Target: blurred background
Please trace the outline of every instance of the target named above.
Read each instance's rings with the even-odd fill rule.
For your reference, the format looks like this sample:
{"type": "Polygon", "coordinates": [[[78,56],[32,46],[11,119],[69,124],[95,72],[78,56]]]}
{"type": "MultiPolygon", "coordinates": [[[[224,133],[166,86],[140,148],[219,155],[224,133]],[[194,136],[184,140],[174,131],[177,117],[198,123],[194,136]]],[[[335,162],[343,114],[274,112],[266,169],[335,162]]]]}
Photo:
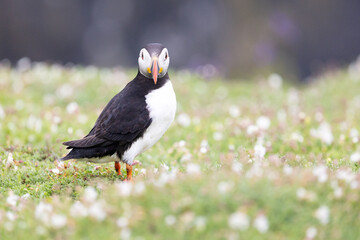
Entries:
{"type": "Polygon", "coordinates": [[[245,78],[255,75],[276,72],[295,80],[306,81],[310,77],[330,68],[343,66],[355,60],[360,53],[360,0],[304,0],[300,1],[278,0],[269,1],[261,0],[184,0],[180,1],[170,0],[145,1],[120,0],[0,0],[0,59],[6,59],[14,64],[23,57],[27,57],[34,61],[46,61],[64,64],[69,63],[107,67],[121,66],[126,67],[136,67],[138,52],[143,45],[149,42],[160,42],[169,47],[172,67],[176,69],[190,69],[202,72],[209,77],[219,75],[229,78],[245,78]]]}

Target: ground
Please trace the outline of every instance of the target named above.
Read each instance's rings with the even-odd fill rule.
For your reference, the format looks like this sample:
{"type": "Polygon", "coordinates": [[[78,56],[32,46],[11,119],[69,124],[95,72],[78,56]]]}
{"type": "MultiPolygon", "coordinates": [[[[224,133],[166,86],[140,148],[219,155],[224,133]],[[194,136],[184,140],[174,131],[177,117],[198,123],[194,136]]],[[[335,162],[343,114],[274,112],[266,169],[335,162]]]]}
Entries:
{"type": "MultiPolygon", "coordinates": [[[[135,71],[118,69],[111,70],[92,67],[63,66],[35,63],[30,66],[25,60],[13,68],[2,65],[0,69],[0,239],[217,239],[360,239],[360,176],[359,172],[360,150],[359,140],[360,120],[360,63],[355,63],[345,69],[330,71],[316,78],[308,85],[293,85],[276,74],[249,80],[234,81],[219,79],[206,80],[198,74],[181,71],[170,73],[178,100],[177,116],[175,122],[155,146],[137,158],[142,164],[135,167],[133,183],[123,182],[123,177],[117,176],[113,164],[99,164],[58,161],[67,151],[61,142],[82,137],[90,130],[102,108],[135,75],[135,71]]],[[[125,176],[125,165],[121,167],[125,176]]]]}

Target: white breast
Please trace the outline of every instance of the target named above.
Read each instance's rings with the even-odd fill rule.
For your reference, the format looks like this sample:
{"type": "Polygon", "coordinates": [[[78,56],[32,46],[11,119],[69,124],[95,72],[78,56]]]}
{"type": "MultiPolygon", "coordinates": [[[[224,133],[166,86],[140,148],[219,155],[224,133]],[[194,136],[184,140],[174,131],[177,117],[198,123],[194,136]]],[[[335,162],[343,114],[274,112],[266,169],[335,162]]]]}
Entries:
{"type": "Polygon", "coordinates": [[[131,164],[137,155],[143,152],[157,142],[162,136],[169,127],[173,121],[175,116],[176,108],[176,97],[172,85],[172,84],[169,80],[165,85],[158,89],[152,91],[146,95],[146,101],[152,123],[145,132],[142,138],[140,138],[135,142],[131,146],[123,155],[122,160],[123,161],[129,164],[131,164]]]}

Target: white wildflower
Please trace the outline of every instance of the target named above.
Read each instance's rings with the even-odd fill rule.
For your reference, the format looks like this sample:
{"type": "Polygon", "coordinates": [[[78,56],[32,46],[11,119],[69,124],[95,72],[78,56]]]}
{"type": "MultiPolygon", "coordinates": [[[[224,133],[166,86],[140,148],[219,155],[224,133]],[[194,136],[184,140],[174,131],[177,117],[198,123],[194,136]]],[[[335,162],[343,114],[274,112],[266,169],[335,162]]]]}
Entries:
{"type": "Polygon", "coordinates": [[[67,223],[67,219],[65,215],[59,214],[54,214],[56,215],[52,215],[51,220],[51,226],[58,229],[59,228],[60,228],[64,227],[67,223]]]}
{"type": "Polygon", "coordinates": [[[310,134],[314,137],[318,138],[319,139],[326,144],[329,145],[333,142],[334,138],[331,129],[330,124],[323,122],[323,124],[322,122],[318,128],[319,129],[311,129],[310,134]]]}
{"type": "Polygon", "coordinates": [[[213,139],[217,141],[221,141],[223,138],[223,134],[220,132],[214,132],[213,137],[213,139]]]}
{"type": "Polygon", "coordinates": [[[240,230],[244,231],[244,230],[248,229],[250,222],[249,218],[246,213],[240,212],[236,212],[232,214],[231,214],[228,220],[229,227],[236,230],[240,230]]]}
{"type": "Polygon", "coordinates": [[[297,188],[296,196],[297,194],[297,198],[301,199],[305,199],[307,194],[307,191],[303,188],[299,188],[298,190],[297,188]]]}
{"type": "Polygon", "coordinates": [[[302,112],[299,112],[298,114],[298,118],[302,121],[304,121],[306,118],[306,113],[302,112]]]}
{"type": "Polygon", "coordinates": [[[130,239],[131,235],[131,230],[127,228],[123,228],[121,231],[120,235],[120,239],[125,239],[123,240],[130,239]]]}
{"type": "Polygon", "coordinates": [[[40,220],[44,223],[48,223],[50,219],[50,216],[53,210],[53,209],[52,205],[44,203],[45,202],[41,202],[36,206],[35,213],[35,217],[40,220]]]}
{"type": "Polygon", "coordinates": [[[209,147],[208,142],[207,140],[202,140],[201,144],[200,145],[200,153],[204,154],[208,152],[209,147]]]}
{"type": "Polygon", "coordinates": [[[284,174],[287,175],[291,175],[293,172],[293,168],[292,167],[288,165],[284,165],[283,170],[284,174]]]}
{"type": "Polygon", "coordinates": [[[328,178],[327,169],[327,167],[323,165],[318,165],[320,166],[315,167],[312,172],[315,177],[317,177],[318,181],[321,183],[325,182],[328,178]]]}
{"type": "Polygon", "coordinates": [[[235,105],[231,105],[229,108],[229,113],[231,117],[235,118],[239,116],[240,114],[240,112],[239,108],[235,105]]]}
{"type": "Polygon", "coordinates": [[[187,163],[186,171],[187,173],[192,174],[199,174],[201,171],[200,166],[197,164],[193,163],[189,163],[188,165],[187,163]]]}
{"type": "Polygon", "coordinates": [[[228,192],[232,189],[234,184],[232,183],[234,182],[226,181],[222,181],[220,182],[219,182],[217,186],[218,190],[218,191],[220,194],[224,194],[228,192]]]}
{"type": "Polygon", "coordinates": [[[263,159],[266,153],[266,148],[263,146],[259,144],[256,144],[254,148],[254,156],[259,159],[263,159]]]}
{"type": "Polygon", "coordinates": [[[47,230],[46,229],[44,226],[37,226],[36,229],[36,233],[39,235],[45,235],[47,230]]]}
{"type": "Polygon", "coordinates": [[[291,139],[298,142],[302,143],[304,140],[303,136],[298,132],[295,132],[291,134],[291,139]]]}
{"type": "Polygon", "coordinates": [[[259,215],[255,218],[254,223],[253,222],[255,228],[261,233],[264,233],[268,231],[269,227],[269,222],[266,216],[262,214],[260,215],[259,215]]]}
{"type": "Polygon", "coordinates": [[[201,147],[200,150],[201,155],[202,154],[206,154],[208,151],[208,149],[204,147],[201,147]]]}
{"type": "Polygon", "coordinates": [[[15,194],[11,192],[10,193],[8,197],[7,196],[6,202],[11,206],[16,206],[18,199],[19,201],[19,196],[18,196],[15,194]]]}
{"type": "Polygon", "coordinates": [[[130,196],[130,195],[132,191],[133,186],[131,182],[122,182],[117,184],[116,183],[117,193],[120,195],[118,196],[126,197],[130,196]]]}
{"type": "Polygon", "coordinates": [[[6,115],[5,116],[5,112],[1,105],[0,106],[0,119],[4,119],[6,115]]]}
{"type": "Polygon", "coordinates": [[[190,153],[186,153],[181,157],[180,161],[183,162],[187,162],[191,160],[192,158],[192,154],[190,153]]]}
{"type": "MultiPolygon", "coordinates": [[[[253,163],[251,168],[246,172],[246,176],[247,178],[260,177],[263,175],[264,170],[260,163],[256,161],[256,162],[253,163]]],[[[253,162],[251,159],[249,161],[250,163],[253,162]]]]}
{"type": "Polygon", "coordinates": [[[97,198],[98,194],[96,190],[95,189],[95,188],[88,186],[90,187],[86,187],[84,191],[83,198],[86,200],[84,201],[90,202],[94,202],[97,198]]]}
{"type": "Polygon", "coordinates": [[[6,221],[6,222],[2,224],[3,229],[4,229],[10,232],[11,231],[13,231],[14,227],[14,226],[13,222],[6,221]]]}
{"type": "Polygon", "coordinates": [[[78,112],[79,111],[79,107],[77,103],[76,102],[72,102],[68,104],[66,108],[66,110],[68,114],[74,114],[78,112]]]}
{"type": "Polygon", "coordinates": [[[22,72],[26,71],[30,69],[32,64],[30,59],[27,57],[23,57],[17,61],[17,66],[16,66],[18,71],[22,72]]]}
{"type": "Polygon", "coordinates": [[[277,118],[279,122],[286,122],[287,118],[287,114],[285,110],[282,109],[278,111],[277,114],[277,118]]]}
{"type": "Polygon", "coordinates": [[[62,99],[71,97],[72,96],[73,96],[74,89],[71,84],[67,83],[68,84],[65,84],[59,87],[56,92],[59,98],[60,97],[62,99]]]}
{"type": "Polygon", "coordinates": [[[330,217],[330,211],[328,207],[324,205],[320,207],[316,210],[315,215],[315,216],[319,221],[322,225],[325,225],[329,223],[330,217]]]}
{"type": "Polygon", "coordinates": [[[55,174],[59,174],[60,173],[59,169],[55,168],[50,170],[52,171],[51,172],[55,174]]]}
{"type": "Polygon", "coordinates": [[[80,217],[84,217],[88,216],[88,210],[80,201],[76,201],[70,208],[70,215],[75,218],[80,217]]]}
{"type": "Polygon", "coordinates": [[[346,169],[342,169],[337,171],[336,176],[339,180],[342,180],[349,184],[355,180],[356,179],[356,175],[351,171],[347,169],[345,170],[346,169]]]}
{"type": "Polygon", "coordinates": [[[103,221],[106,217],[106,213],[103,208],[103,204],[99,202],[96,202],[90,206],[89,209],[89,216],[90,216],[94,218],[99,221],[103,221]]]}
{"type": "Polygon", "coordinates": [[[350,161],[353,162],[359,162],[360,160],[360,153],[358,152],[353,153],[350,157],[350,161]]]}
{"type": "Polygon", "coordinates": [[[181,149],[182,148],[186,146],[186,141],[182,140],[181,139],[178,143],[178,145],[181,149]]]}
{"type": "Polygon", "coordinates": [[[268,117],[264,116],[261,116],[257,119],[256,124],[260,129],[265,130],[269,128],[271,123],[270,119],[268,117]]]}
{"type": "Polygon", "coordinates": [[[253,135],[257,133],[258,133],[259,129],[258,126],[254,125],[249,125],[247,128],[247,134],[249,135],[253,135]]]}
{"type": "Polygon", "coordinates": [[[175,224],[177,220],[176,221],[176,217],[172,215],[169,215],[165,217],[165,221],[166,225],[171,226],[175,224]]]}
{"type": "Polygon", "coordinates": [[[352,181],[350,184],[350,188],[353,189],[357,189],[359,186],[359,182],[357,181],[352,181]]]}
{"type": "Polygon", "coordinates": [[[338,187],[334,189],[334,194],[335,198],[341,198],[343,195],[343,191],[341,187],[338,187]]]}
{"type": "Polygon", "coordinates": [[[121,228],[124,228],[128,226],[128,219],[125,217],[121,217],[116,220],[116,225],[121,228]]]}
{"type": "Polygon", "coordinates": [[[7,212],[6,213],[6,217],[11,221],[15,221],[16,220],[16,216],[13,212],[9,211],[7,212]]]}
{"type": "Polygon", "coordinates": [[[206,220],[207,220],[206,218],[202,216],[199,216],[195,218],[194,224],[197,230],[200,231],[204,230],[206,226],[206,220]]]}
{"type": "Polygon", "coordinates": [[[140,195],[144,193],[146,187],[144,183],[145,182],[137,182],[134,187],[134,193],[138,195],[140,195]]]}
{"type": "Polygon", "coordinates": [[[30,115],[27,121],[27,126],[30,130],[34,130],[39,133],[42,129],[42,120],[38,118],[33,115],[30,115]]]}
{"type": "Polygon", "coordinates": [[[306,238],[310,240],[315,238],[317,234],[317,229],[314,227],[309,227],[306,231],[306,238]]]}
{"type": "Polygon", "coordinates": [[[13,165],[14,161],[12,153],[9,153],[8,156],[6,163],[6,166],[9,167],[12,165],[13,165]]]}
{"type": "Polygon", "coordinates": [[[352,128],[350,131],[350,137],[352,138],[359,137],[359,133],[357,129],[356,128],[352,128]]]}
{"type": "Polygon", "coordinates": [[[65,167],[65,162],[63,161],[57,161],[57,167],[61,169],[64,169],[65,167]]]}
{"type": "Polygon", "coordinates": [[[160,176],[154,183],[156,186],[161,187],[168,183],[169,182],[175,179],[177,174],[177,169],[172,169],[171,171],[167,172],[162,172],[160,176]]]}
{"type": "Polygon", "coordinates": [[[293,88],[289,90],[288,95],[288,101],[289,105],[298,105],[299,101],[299,92],[295,89],[293,88]]]}
{"type": "Polygon", "coordinates": [[[83,114],[79,114],[81,115],[78,115],[77,119],[79,123],[83,124],[87,123],[88,119],[87,115],[83,114]]]}
{"type": "Polygon", "coordinates": [[[242,171],[243,167],[242,163],[238,162],[233,162],[232,164],[232,168],[231,166],[233,172],[240,173],[242,171]]]}
{"type": "Polygon", "coordinates": [[[61,121],[62,121],[60,117],[55,115],[52,120],[54,124],[59,125],[57,124],[61,123],[61,121]]]}
{"type": "Polygon", "coordinates": [[[184,127],[186,127],[190,126],[191,122],[191,119],[189,115],[185,113],[182,113],[178,115],[177,120],[177,121],[179,124],[180,125],[184,127]]]}
{"type": "Polygon", "coordinates": [[[201,147],[205,147],[208,148],[209,146],[208,141],[206,140],[202,140],[200,145],[201,147]]]}
{"type": "Polygon", "coordinates": [[[31,195],[28,193],[25,194],[20,197],[23,199],[30,199],[31,195]]]}
{"type": "Polygon", "coordinates": [[[268,82],[271,88],[276,89],[280,89],[282,85],[283,80],[281,76],[280,75],[276,73],[272,73],[268,78],[268,82]]]}
{"type": "Polygon", "coordinates": [[[162,163],[161,166],[165,171],[169,171],[170,167],[169,169],[169,166],[164,163],[162,163]]]}

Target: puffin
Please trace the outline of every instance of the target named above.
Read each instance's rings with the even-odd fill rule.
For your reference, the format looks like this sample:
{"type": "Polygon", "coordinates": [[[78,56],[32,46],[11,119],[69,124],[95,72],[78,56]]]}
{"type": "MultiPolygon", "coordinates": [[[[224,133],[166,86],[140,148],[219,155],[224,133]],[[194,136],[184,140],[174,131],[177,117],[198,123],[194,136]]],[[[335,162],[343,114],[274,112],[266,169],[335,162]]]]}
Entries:
{"type": "Polygon", "coordinates": [[[100,163],[115,162],[115,170],[121,177],[121,167],[120,162],[125,163],[127,175],[125,181],[132,181],[132,167],[140,162],[135,160],[135,158],[156,143],[163,135],[170,126],[174,119],[176,111],[176,96],[171,82],[169,77],[168,70],[170,59],[168,49],[161,44],[157,43],[150,43],[141,49],[138,58],[138,72],[135,78],[131,81],[117,94],[110,100],[99,116],[90,132],[84,138],[77,140],[67,141],[63,143],[71,151],[64,157],[60,159],[64,161],[72,159],[96,163],[100,163]]]}

